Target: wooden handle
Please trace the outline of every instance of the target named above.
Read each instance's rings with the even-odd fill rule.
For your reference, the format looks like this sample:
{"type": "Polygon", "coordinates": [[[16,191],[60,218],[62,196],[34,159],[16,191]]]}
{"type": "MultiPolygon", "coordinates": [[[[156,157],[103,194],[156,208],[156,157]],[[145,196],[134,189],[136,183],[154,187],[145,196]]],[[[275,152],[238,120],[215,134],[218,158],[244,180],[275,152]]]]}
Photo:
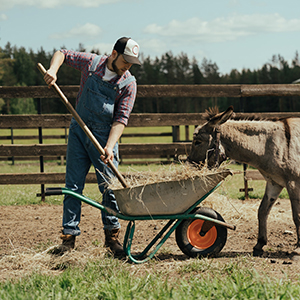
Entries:
{"type": "MultiPolygon", "coordinates": [[[[52,86],[52,87],[61,99],[69,111],[89,138],[92,142],[101,155],[106,155],[105,151],[104,150],[93,134],[83,121],[71,104],[61,90],[55,82],[52,86]]],[[[124,177],[122,175],[115,166],[111,160],[109,160],[108,163],[109,166],[117,177],[121,183],[124,188],[127,188],[128,186],[125,181],[124,177]]],[[[37,66],[43,76],[45,75],[46,71],[46,70],[41,63],[37,63],[39,64],[37,66]]]]}

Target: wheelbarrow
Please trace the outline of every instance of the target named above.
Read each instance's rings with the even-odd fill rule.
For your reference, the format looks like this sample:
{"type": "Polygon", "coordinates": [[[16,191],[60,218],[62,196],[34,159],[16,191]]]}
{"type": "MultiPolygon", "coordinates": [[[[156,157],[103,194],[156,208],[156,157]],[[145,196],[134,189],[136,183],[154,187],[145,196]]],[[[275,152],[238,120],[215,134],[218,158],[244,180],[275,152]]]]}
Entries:
{"type": "MultiPolygon", "coordinates": [[[[231,172],[227,170],[178,181],[170,181],[138,186],[133,187],[129,187],[121,173],[118,171],[111,161],[107,163],[121,183],[123,188],[113,190],[120,210],[120,212],[115,211],[83,195],[66,188],[50,188],[46,189],[45,196],[67,194],[79,200],[128,222],[123,245],[126,254],[133,263],[143,263],[154,257],[159,249],[175,230],[176,241],[182,252],[191,257],[204,256],[212,255],[220,252],[224,246],[227,240],[227,229],[235,230],[235,226],[226,223],[220,214],[211,208],[196,207],[211,194],[231,172]],[[145,248],[140,254],[133,255],[131,250],[135,228],[135,220],[169,220],[161,230],[145,248]]],[[[83,121],[69,102],[58,86],[55,83],[52,87],[59,96],[67,108],[102,156],[105,152],[90,130],[83,121]]],[[[37,64],[41,74],[45,74],[46,70],[41,64],[37,64]]]]}
{"type": "Polygon", "coordinates": [[[227,229],[235,230],[236,227],[225,222],[221,215],[211,208],[197,206],[219,187],[222,182],[231,172],[228,170],[220,172],[217,172],[195,178],[178,181],[170,181],[157,183],[141,186],[113,190],[120,210],[120,212],[115,211],[85,196],[66,188],[50,188],[46,189],[46,196],[68,194],[79,200],[128,222],[123,244],[124,251],[130,260],[135,263],[143,263],[154,257],[157,252],[175,230],[176,243],[183,253],[190,257],[204,257],[216,255],[223,249],[227,240],[227,229]],[[135,228],[135,222],[143,220],[169,220],[166,224],[141,253],[133,255],[131,250],[135,228]]]}

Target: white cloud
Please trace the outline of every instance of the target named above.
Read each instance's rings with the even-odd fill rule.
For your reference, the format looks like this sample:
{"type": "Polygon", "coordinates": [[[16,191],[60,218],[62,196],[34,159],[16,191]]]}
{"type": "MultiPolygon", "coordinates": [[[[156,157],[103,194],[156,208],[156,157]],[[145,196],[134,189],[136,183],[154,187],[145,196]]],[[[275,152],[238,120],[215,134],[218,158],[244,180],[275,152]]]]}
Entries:
{"type": "Polygon", "coordinates": [[[88,45],[85,47],[87,50],[88,51],[95,50],[99,50],[100,52],[100,54],[110,54],[112,52],[114,44],[113,46],[113,44],[103,43],[97,43],[92,45],[88,45]]]}
{"type": "Polygon", "coordinates": [[[229,17],[222,17],[209,21],[202,20],[196,17],[183,21],[173,20],[163,27],[157,24],[149,24],[144,30],[145,33],[158,35],[160,36],[172,38],[177,37],[177,39],[183,38],[184,40],[208,42],[221,42],[233,40],[243,37],[260,33],[300,31],[300,19],[294,19],[288,20],[277,14],[264,15],[260,14],[244,15],[233,15],[229,17]]]}
{"type": "Polygon", "coordinates": [[[229,0],[228,4],[230,5],[228,6],[232,6],[231,7],[240,5],[240,1],[238,0],[229,0]]]}
{"type": "Polygon", "coordinates": [[[6,21],[8,19],[7,15],[6,15],[2,13],[1,15],[0,13],[0,21],[6,21]]]}
{"type": "Polygon", "coordinates": [[[68,31],[64,32],[57,33],[50,35],[50,38],[59,40],[63,39],[74,38],[79,38],[82,40],[88,40],[92,38],[96,38],[100,36],[102,32],[102,30],[99,26],[89,23],[84,24],[86,25],[79,25],[75,27],[68,31]]]}
{"type": "Polygon", "coordinates": [[[14,7],[25,7],[27,6],[43,8],[55,8],[65,6],[73,6],[89,8],[90,7],[98,7],[104,4],[108,4],[120,2],[123,0],[83,0],[85,1],[79,0],[74,0],[71,2],[68,0],[13,0],[7,1],[3,0],[1,1],[0,2],[0,12],[2,9],[2,11],[10,9],[14,7]]]}
{"type": "Polygon", "coordinates": [[[149,39],[147,40],[140,40],[139,43],[141,48],[141,52],[147,52],[156,53],[160,54],[165,52],[169,50],[168,46],[163,40],[159,39],[149,39]]]}

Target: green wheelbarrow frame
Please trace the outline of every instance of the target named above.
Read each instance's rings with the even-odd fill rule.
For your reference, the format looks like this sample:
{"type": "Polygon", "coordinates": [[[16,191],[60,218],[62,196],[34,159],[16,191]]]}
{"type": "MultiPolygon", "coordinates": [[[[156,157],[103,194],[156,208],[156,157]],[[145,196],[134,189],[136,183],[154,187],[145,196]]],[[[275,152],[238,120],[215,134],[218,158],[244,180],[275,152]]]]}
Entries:
{"type": "Polygon", "coordinates": [[[67,194],[72,196],[77,199],[103,211],[109,214],[117,217],[123,220],[129,221],[124,238],[123,247],[126,254],[133,263],[143,263],[153,258],[156,253],[184,219],[199,219],[212,222],[219,226],[222,226],[232,230],[236,229],[236,225],[231,225],[225,222],[202,215],[198,214],[191,214],[191,211],[194,209],[205,199],[220,186],[222,182],[219,182],[218,184],[197,201],[189,208],[184,213],[169,215],[128,216],[107,207],[83,195],[77,193],[67,188],[47,188],[45,194],[46,196],[67,194]],[[135,221],[140,221],[143,220],[170,220],[153,239],[140,254],[134,255],[131,252],[133,238],[135,230],[135,221]],[[148,253],[153,248],[152,252],[148,253]]]}

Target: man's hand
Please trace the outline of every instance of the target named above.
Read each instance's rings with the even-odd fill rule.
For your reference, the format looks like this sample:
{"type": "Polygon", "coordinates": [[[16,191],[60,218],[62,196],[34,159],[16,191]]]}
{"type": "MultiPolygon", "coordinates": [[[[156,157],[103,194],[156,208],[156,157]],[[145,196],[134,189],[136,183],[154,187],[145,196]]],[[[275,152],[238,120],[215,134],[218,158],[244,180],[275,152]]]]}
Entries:
{"type": "Polygon", "coordinates": [[[104,151],[106,155],[101,155],[100,157],[105,164],[107,164],[110,160],[112,161],[114,157],[113,150],[114,147],[116,143],[119,139],[122,134],[125,127],[125,125],[121,123],[117,122],[113,122],[107,143],[105,147],[104,146],[104,151]]]}
{"type": "Polygon", "coordinates": [[[51,71],[51,69],[50,69],[45,73],[44,78],[45,82],[48,84],[49,88],[55,83],[57,79],[56,72],[51,71]]]}
{"type": "Polygon", "coordinates": [[[104,149],[103,149],[106,155],[105,156],[103,155],[100,156],[101,160],[106,164],[108,164],[109,161],[113,161],[114,156],[113,151],[113,149],[106,146],[104,149]]]}

